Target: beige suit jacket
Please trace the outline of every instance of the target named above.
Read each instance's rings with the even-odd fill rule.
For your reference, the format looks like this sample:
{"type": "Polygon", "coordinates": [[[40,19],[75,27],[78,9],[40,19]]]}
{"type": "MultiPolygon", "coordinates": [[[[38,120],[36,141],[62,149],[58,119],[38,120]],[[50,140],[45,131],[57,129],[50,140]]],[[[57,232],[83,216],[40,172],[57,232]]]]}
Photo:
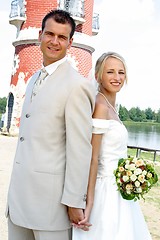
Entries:
{"type": "Polygon", "coordinates": [[[94,106],[95,93],[89,81],[78,74],[70,65],[67,61],[60,65],[57,69],[47,80],[45,84],[31,102],[31,98],[32,90],[38,74],[37,72],[31,79],[27,88],[21,119],[19,137],[13,168],[8,196],[8,207],[11,220],[17,225],[33,229],[42,230],[61,230],[70,228],[70,223],[68,218],[66,205],[79,208],[85,208],[85,195],[87,190],[87,186],[91,156],[92,113],[94,106]]]}

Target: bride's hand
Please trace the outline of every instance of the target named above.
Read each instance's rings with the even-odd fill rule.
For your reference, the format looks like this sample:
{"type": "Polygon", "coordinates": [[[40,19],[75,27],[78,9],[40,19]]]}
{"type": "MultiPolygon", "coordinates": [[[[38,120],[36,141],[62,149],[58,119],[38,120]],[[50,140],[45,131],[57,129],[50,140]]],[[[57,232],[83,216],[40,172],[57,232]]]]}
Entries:
{"type": "Polygon", "coordinates": [[[87,207],[86,208],[84,211],[84,219],[78,222],[78,224],[72,224],[74,227],[79,228],[85,231],[89,231],[89,227],[90,227],[93,225],[89,223],[89,219],[91,210],[91,208],[87,207]]]}

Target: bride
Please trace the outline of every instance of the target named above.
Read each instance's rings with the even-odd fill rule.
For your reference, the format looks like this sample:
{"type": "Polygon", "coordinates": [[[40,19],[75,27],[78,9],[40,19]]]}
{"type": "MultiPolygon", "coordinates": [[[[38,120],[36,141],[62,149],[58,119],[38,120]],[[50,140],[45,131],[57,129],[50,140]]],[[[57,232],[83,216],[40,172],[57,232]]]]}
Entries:
{"type": "Polygon", "coordinates": [[[126,67],[124,59],[118,54],[113,52],[109,52],[103,54],[97,61],[95,69],[95,76],[99,86],[99,90],[97,94],[95,111],[93,115],[93,131],[92,144],[93,148],[89,182],[88,186],[87,201],[86,208],[84,212],[85,218],[78,224],[73,224],[73,231],[72,240],[148,240],[152,240],[138,202],[135,202],[131,200],[124,200],[118,192],[113,171],[117,168],[118,160],[127,157],[127,130],[120,120],[115,106],[116,102],[116,94],[120,91],[127,79],[126,67]]]}

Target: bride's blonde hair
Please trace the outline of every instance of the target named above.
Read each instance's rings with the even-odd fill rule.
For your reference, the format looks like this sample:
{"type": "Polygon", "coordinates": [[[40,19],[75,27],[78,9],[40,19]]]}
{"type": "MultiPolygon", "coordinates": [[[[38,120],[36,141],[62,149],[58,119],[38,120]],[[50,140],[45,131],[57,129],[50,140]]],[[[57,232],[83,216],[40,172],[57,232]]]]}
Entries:
{"type": "Polygon", "coordinates": [[[117,53],[115,52],[106,52],[108,53],[103,53],[98,59],[95,66],[95,77],[98,83],[99,83],[102,77],[104,67],[105,63],[106,60],[111,57],[118,59],[123,63],[125,71],[125,78],[126,84],[128,80],[127,73],[127,69],[125,61],[123,57],[117,53]]]}

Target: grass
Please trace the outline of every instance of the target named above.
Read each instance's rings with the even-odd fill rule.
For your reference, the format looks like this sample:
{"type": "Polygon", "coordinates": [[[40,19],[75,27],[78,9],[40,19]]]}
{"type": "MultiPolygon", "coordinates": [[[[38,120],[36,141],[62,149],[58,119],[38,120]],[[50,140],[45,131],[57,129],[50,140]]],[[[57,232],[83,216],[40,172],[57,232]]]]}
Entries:
{"type": "MultiPolygon", "coordinates": [[[[141,153],[140,157],[142,157],[144,159],[153,160],[154,158],[154,153],[153,152],[149,152],[141,151],[141,153]]],[[[134,149],[128,149],[128,155],[132,156],[136,156],[136,151],[138,150],[134,149]]],[[[156,162],[159,162],[160,164],[160,155],[157,154],[156,157],[156,162]]]]}
{"type": "Polygon", "coordinates": [[[129,120],[127,121],[123,121],[124,125],[126,123],[128,125],[134,125],[132,124],[138,125],[142,125],[143,122],[143,124],[152,125],[160,125],[160,123],[158,122],[152,121],[140,122],[136,122],[129,120]]]}

